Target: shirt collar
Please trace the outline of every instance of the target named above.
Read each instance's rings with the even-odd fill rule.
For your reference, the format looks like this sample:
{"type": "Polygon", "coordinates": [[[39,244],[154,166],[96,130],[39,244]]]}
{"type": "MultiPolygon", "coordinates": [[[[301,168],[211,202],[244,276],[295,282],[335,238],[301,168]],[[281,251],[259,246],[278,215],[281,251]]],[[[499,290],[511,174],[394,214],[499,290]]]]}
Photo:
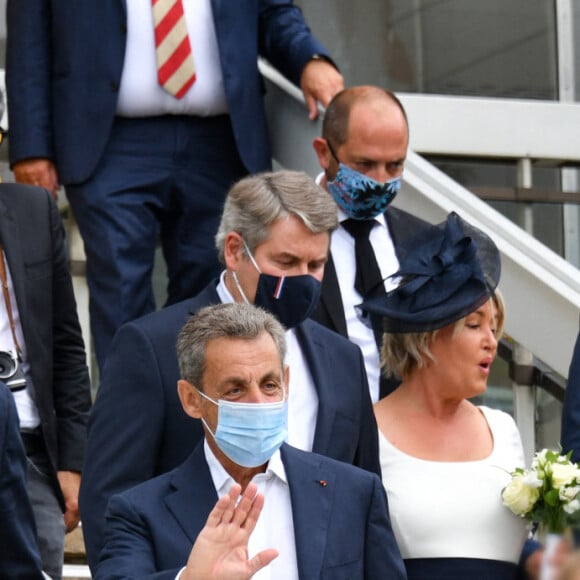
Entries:
{"type": "Polygon", "coordinates": [[[225,283],[225,277],[227,270],[223,270],[220,276],[219,281],[216,287],[216,291],[222,303],[226,304],[227,303],[233,303],[234,299],[232,295],[228,289],[225,283]]]}
{"type": "MultiPolygon", "coordinates": [[[[231,487],[235,482],[233,478],[229,475],[223,466],[219,461],[208,444],[207,439],[204,439],[204,453],[218,497],[227,494],[231,487]]],[[[287,485],[287,478],[281,456],[280,450],[277,450],[270,459],[265,473],[254,476],[267,480],[272,478],[276,478],[287,485]]]]}

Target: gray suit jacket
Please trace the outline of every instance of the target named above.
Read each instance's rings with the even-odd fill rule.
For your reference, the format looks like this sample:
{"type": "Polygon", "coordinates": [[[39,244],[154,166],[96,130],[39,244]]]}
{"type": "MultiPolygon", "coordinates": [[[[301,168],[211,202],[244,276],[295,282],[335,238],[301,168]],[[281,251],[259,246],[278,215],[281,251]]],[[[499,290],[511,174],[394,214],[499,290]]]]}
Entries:
{"type": "Polygon", "coordinates": [[[53,482],[58,498],[62,500],[56,476],[56,470],[81,471],[84,452],[86,423],[90,406],[90,384],[84,348],[64,243],[64,230],[57,208],[48,191],[35,187],[16,184],[0,184],[0,238],[13,282],[15,295],[30,368],[32,387],[41,422],[41,428],[54,474],[53,482]]]}

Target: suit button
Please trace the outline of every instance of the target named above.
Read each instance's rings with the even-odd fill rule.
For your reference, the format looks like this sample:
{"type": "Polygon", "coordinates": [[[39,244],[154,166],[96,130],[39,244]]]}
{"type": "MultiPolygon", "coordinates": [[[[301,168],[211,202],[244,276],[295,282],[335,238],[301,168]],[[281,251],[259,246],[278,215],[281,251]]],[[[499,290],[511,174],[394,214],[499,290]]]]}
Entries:
{"type": "Polygon", "coordinates": [[[118,83],[113,81],[110,86],[111,86],[112,93],[113,92],[118,92],[119,88],[119,84],[118,83]]]}

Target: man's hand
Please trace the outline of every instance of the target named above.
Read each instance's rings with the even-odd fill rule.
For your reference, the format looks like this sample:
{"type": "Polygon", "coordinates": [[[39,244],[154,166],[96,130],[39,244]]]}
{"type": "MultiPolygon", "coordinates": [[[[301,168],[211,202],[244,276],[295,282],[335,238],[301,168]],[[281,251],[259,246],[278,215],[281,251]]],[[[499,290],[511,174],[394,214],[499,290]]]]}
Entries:
{"type": "Polygon", "coordinates": [[[309,120],[315,120],[318,115],[318,101],[326,108],[333,96],[344,88],[344,80],[342,76],[334,66],[325,60],[319,59],[314,59],[307,62],[302,72],[300,82],[300,86],[303,92],[309,113],[309,120]]]}
{"type": "Polygon", "coordinates": [[[35,158],[18,162],[13,166],[13,170],[16,182],[26,184],[38,186],[45,188],[50,191],[56,202],[58,198],[57,191],[59,187],[58,177],[55,165],[49,159],[35,158]]]}
{"type": "Polygon", "coordinates": [[[57,475],[61,490],[63,494],[65,502],[65,509],[64,518],[66,529],[66,533],[73,531],[78,525],[80,518],[78,504],[78,500],[81,477],[80,473],[69,471],[58,471],[57,475]]]}
{"type": "Polygon", "coordinates": [[[237,484],[233,485],[229,493],[220,498],[209,516],[205,526],[198,536],[190,554],[187,564],[181,575],[181,580],[247,580],[277,557],[278,553],[275,549],[264,550],[249,561],[248,556],[248,542],[264,504],[264,496],[256,493],[258,487],[250,482],[236,507],[241,491],[241,486],[237,484]]]}

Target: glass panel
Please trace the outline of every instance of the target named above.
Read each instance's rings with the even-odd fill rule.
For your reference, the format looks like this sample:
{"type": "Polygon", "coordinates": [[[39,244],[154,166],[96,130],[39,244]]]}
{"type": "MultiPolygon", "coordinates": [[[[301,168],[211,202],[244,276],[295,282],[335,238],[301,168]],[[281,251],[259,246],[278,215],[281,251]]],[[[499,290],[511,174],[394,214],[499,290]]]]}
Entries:
{"type": "Polygon", "coordinates": [[[297,0],[313,30],[329,50],[342,70],[348,85],[377,84],[397,91],[555,100],[557,96],[557,78],[554,3],[541,0],[437,0],[357,0],[356,5],[347,0],[297,0]]]}
{"type": "Polygon", "coordinates": [[[540,389],[537,389],[536,398],[536,445],[537,449],[548,448],[557,449],[560,441],[561,429],[562,404],[548,393],[540,389]]]}
{"type": "MultiPolygon", "coordinates": [[[[480,187],[517,187],[517,167],[515,162],[508,161],[504,162],[480,161],[450,159],[431,156],[425,156],[428,160],[452,178],[467,188],[480,187]]],[[[524,212],[530,206],[532,210],[533,234],[536,238],[558,254],[564,255],[562,205],[554,203],[536,203],[528,204],[520,202],[502,201],[494,201],[489,204],[515,223],[523,227],[525,223],[524,212]]],[[[533,187],[550,191],[560,191],[560,172],[558,168],[533,167],[533,187]]]]}

